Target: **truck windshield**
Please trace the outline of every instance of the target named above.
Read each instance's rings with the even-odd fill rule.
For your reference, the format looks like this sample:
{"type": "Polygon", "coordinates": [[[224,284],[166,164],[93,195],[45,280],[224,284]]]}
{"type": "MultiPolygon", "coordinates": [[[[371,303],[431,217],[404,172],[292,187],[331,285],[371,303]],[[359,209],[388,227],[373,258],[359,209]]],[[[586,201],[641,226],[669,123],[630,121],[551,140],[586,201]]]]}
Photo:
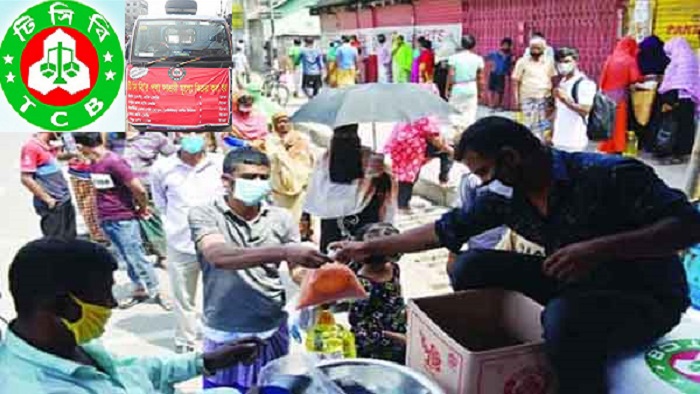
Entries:
{"type": "Polygon", "coordinates": [[[143,20],[138,22],[133,42],[132,61],[151,61],[158,58],[177,58],[178,62],[199,57],[205,57],[212,60],[230,60],[232,54],[230,37],[224,23],[213,21],[161,20],[143,20]]]}

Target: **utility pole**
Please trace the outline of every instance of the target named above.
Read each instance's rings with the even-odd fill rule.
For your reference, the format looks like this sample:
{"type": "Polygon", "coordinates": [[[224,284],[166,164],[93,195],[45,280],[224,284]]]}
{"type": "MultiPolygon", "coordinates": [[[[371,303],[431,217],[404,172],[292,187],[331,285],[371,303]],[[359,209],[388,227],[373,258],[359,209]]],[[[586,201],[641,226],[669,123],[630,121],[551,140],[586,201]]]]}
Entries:
{"type": "Polygon", "coordinates": [[[274,64],[274,57],[275,51],[277,47],[276,41],[275,24],[275,17],[274,13],[273,0],[268,0],[269,16],[270,21],[271,33],[269,49],[269,55],[270,65],[273,66],[274,64]]]}
{"type": "Polygon", "coordinates": [[[692,199],[699,197],[700,192],[699,188],[700,178],[700,119],[698,117],[694,144],[693,146],[693,150],[691,154],[690,163],[687,170],[686,177],[685,191],[689,198],[692,199]]]}

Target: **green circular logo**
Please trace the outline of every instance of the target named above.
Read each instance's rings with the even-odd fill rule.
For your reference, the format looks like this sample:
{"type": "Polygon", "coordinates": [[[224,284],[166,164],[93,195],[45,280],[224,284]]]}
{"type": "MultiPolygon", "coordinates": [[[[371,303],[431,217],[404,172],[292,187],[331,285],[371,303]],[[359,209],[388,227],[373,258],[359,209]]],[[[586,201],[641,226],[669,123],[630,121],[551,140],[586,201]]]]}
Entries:
{"type": "Polygon", "coordinates": [[[700,339],[682,339],[680,340],[672,340],[655,346],[646,353],[645,358],[648,366],[660,379],[684,393],[689,394],[700,394],[700,339]]]}
{"type": "Polygon", "coordinates": [[[111,106],[121,90],[124,76],[124,57],[119,37],[107,19],[93,8],[73,0],[45,1],[27,9],[11,23],[0,46],[0,86],[11,107],[28,122],[48,131],[71,131],[90,125],[102,116],[111,106]]]}

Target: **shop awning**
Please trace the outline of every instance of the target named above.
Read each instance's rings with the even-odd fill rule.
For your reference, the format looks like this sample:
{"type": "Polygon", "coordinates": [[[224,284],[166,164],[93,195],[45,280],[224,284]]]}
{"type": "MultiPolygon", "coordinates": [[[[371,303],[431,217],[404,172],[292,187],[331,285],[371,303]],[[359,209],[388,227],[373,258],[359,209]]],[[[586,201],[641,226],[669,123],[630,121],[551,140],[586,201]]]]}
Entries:
{"type": "Polygon", "coordinates": [[[332,7],[339,6],[354,4],[363,2],[359,0],[318,0],[317,4],[311,8],[312,14],[318,14],[321,9],[332,7]]]}
{"type": "Polygon", "coordinates": [[[288,0],[275,7],[275,11],[276,15],[280,14],[284,16],[291,14],[303,9],[315,7],[319,2],[319,0],[288,0]]]}

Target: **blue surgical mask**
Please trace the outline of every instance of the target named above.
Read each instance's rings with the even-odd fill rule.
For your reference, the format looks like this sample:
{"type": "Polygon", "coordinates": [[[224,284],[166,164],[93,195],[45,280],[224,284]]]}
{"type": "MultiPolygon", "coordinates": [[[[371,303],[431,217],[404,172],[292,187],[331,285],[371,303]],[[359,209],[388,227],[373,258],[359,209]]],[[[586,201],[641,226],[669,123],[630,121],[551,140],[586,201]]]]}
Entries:
{"type": "Polygon", "coordinates": [[[271,191],[271,187],[268,180],[256,179],[252,180],[248,179],[236,178],[233,193],[233,198],[237,199],[247,206],[255,206],[259,204],[268,196],[271,191]]]}
{"type": "Polygon", "coordinates": [[[182,137],[180,141],[181,148],[186,152],[190,154],[197,154],[203,151],[205,146],[205,138],[201,135],[187,135],[182,137]]]}

